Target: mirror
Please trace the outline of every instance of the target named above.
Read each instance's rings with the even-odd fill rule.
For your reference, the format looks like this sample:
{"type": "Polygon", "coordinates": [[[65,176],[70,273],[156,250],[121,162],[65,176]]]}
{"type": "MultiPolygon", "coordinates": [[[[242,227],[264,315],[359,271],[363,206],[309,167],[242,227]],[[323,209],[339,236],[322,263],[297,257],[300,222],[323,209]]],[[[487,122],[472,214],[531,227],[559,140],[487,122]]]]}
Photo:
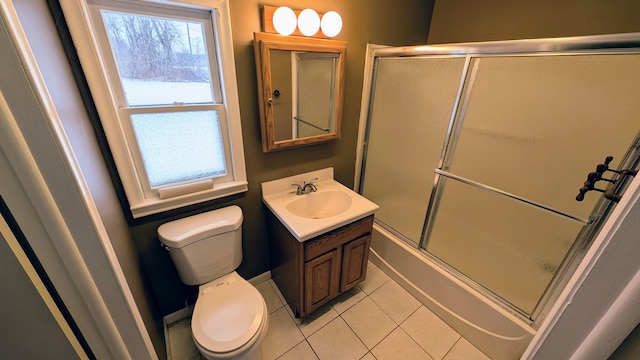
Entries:
{"type": "Polygon", "coordinates": [[[258,83],[263,150],[267,152],[320,143],[339,139],[342,113],[346,43],[342,41],[262,33],[254,33],[254,45],[258,83]]]}

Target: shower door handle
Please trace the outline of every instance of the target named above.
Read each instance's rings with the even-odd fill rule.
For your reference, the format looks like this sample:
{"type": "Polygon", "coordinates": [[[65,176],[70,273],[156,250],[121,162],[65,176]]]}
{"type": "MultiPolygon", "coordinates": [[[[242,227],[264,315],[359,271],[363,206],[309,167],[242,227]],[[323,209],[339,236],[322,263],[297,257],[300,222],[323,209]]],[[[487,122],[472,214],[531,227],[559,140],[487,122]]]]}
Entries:
{"type": "Polygon", "coordinates": [[[579,190],[579,194],[575,197],[577,201],[583,201],[586,193],[590,191],[596,191],[604,193],[605,198],[616,203],[620,201],[621,197],[617,192],[628,176],[635,176],[638,171],[629,169],[619,170],[613,170],[609,168],[609,164],[613,160],[613,156],[607,156],[604,163],[596,165],[596,172],[590,172],[587,176],[587,180],[579,190]],[[595,186],[598,181],[605,181],[613,184],[607,189],[596,188],[595,186]],[[606,171],[614,173],[614,177],[610,179],[602,177],[606,171]]]}

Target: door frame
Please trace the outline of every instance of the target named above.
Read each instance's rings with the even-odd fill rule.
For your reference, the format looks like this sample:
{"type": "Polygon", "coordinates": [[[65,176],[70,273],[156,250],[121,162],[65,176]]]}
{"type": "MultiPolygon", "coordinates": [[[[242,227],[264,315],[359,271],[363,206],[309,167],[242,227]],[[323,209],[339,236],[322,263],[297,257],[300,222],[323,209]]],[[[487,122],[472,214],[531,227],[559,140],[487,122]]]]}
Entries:
{"type": "Polygon", "coordinates": [[[5,51],[0,54],[0,60],[3,83],[10,84],[10,91],[0,91],[0,150],[8,160],[0,163],[0,188],[6,203],[68,309],[97,358],[138,359],[154,359],[158,358],[97,209],[63,128],[22,28],[12,0],[0,0],[0,26],[4,31],[2,37],[5,51]]]}

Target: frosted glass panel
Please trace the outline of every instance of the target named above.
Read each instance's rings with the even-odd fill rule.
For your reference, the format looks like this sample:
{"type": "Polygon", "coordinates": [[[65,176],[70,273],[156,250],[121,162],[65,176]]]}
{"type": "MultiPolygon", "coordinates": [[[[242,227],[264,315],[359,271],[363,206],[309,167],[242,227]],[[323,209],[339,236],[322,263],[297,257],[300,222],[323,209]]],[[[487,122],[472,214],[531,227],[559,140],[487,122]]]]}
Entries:
{"type": "Polygon", "coordinates": [[[640,128],[640,100],[640,55],[619,54],[615,55],[574,55],[499,57],[486,57],[474,59],[475,77],[467,96],[462,127],[449,171],[456,174],[515,194],[582,218],[588,218],[601,193],[588,193],[583,202],[577,202],[575,198],[587,175],[609,155],[615,156],[611,166],[616,169],[640,128]]]}
{"type": "Polygon", "coordinates": [[[582,228],[582,224],[505,197],[489,191],[477,188],[443,177],[440,183],[442,193],[430,236],[427,251],[470,278],[525,312],[531,313],[582,228]]]}
{"type": "Polygon", "coordinates": [[[141,114],[131,114],[131,121],[151,188],[168,184],[192,180],[210,178],[227,174],[223,146],[217,111],[197,111],[193,112],[180,112],[141,114]]]}
{"type": "Polygon", "coordinates": [[[465,62],[465,58],[387,58],[378,60],[369,122],[368,145],[361,190],[363,195],[379,205],[380,209],[376,213],[376,218],[393,228],[417,244],[421,235],[434,177],[434,169],[437,168],[465,62]]]}
{"type": "MultiPolygon", "coordinates": [[[[465,58],[428,57],[376,58],[361,189],[363,195],[380,205],[375,219],[418,245],[423,227],[434,181],[433,169],[438,167],[454,103],[459,102],[454,127],[442,169],[446,172],[507,192],[581,219],[588,219],[602,193],[589,192],[581,203],[575,200],[589,173],[608,156],[613,156],[612,169],[618,167],[640,130],[640,100],[640,55],[627,53],[591,54],[538,53],[517,55],[471,55],[469,66],[465,67],[465,58]],[[456,99],[463,68],[467,69],[462,94],[456,99]]],[[[425,238],[420,246],[453,269],[527,314],[534,316],[538,305],[585,225],[580,222],[499,194],[447,178],[443,174],[433,200],[425,238]]],[[[604,188],[608,183],[598,182],[597,187],[604,188]]]]}
{"type": "Polygon", "coordinates": [[[207,47],[203,23],[103,10],[102,14],[111,47],[129,106],[183,103],[213,103],[212,81],[207,54],[207,47]]]}

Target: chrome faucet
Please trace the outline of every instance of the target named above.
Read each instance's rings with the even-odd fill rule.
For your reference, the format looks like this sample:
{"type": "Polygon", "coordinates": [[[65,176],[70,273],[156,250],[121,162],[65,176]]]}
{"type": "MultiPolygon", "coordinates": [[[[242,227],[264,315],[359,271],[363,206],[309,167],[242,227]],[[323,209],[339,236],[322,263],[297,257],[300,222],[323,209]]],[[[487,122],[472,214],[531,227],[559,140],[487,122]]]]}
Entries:
{"type": "Polygon", "coordinates": [[[318,180],[318,178],[315,178],[308,182],[308,183],[303,181],[303,185],[297,184],[296,183],[292,184],[291,185],[291,186],[295,186],[297,187],[296,191],[296,195],[301,195],[306,194],[317,191],[317,187],[313,184],[313,182],[318,180]]]}

